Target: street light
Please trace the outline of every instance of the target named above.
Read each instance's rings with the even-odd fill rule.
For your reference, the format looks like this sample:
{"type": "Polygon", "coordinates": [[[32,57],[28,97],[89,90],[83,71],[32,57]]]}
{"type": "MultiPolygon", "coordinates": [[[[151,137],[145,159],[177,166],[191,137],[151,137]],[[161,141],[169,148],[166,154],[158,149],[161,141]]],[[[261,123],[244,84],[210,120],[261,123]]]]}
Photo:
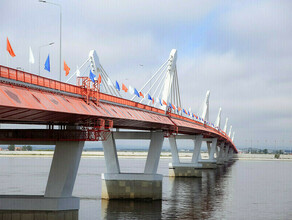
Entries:
{"type": "Polygon", "coordinates": [[[50,46],[54,44],[54,42],[49,43],[44,45],[39,46],[39,76],[40,74],[40,52],[42,47],[50,46]]]}
{"type": "Polygon", "coordinates": [[[43,0],[39,0],[40,3],[45,3],[53,5],[58,6],[60,10],[60,58],[59,71],[59,75],[60,73],[59,77],[60,83],[61,81],[61,73],[62,59],[62,55],[61,57],[62,53],[62,8],[60,4],[50,2],[43,0]]]}

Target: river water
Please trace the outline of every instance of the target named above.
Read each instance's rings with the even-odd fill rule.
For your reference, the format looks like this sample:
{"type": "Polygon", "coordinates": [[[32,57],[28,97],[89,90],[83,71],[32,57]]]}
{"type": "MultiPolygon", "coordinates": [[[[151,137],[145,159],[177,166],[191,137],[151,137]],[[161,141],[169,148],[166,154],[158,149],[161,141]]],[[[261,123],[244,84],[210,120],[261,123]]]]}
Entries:
{"type": "MultiPolygon", "coordinates": [[[[163,201],[144,202],[140,201],[107,201],[101,200],[101,173],[105,171],[105,163],[103,158],[82,158],[80,164],[73,195],[81,198],[79,216],[80,220],[101,219],[219,219],[250,219],[279,219],[292,220],[292,162],[286,161],[249,161],[239,160],[230,166],[222,166],[215,170],[204,170],[202,178],[178,178],[174,179],[168,177],[168,164],[171,159],[161,159],[158,172],[164,175],[163,182],[163,201]]],[[[44,194],[47,179],[52,158],[40,157],[0,157],[0,194],[44,194]]],[[[142,172],[145,164],[145,159],[127,159],[121,158],[120,163],[123,172],[142,172]]]]}

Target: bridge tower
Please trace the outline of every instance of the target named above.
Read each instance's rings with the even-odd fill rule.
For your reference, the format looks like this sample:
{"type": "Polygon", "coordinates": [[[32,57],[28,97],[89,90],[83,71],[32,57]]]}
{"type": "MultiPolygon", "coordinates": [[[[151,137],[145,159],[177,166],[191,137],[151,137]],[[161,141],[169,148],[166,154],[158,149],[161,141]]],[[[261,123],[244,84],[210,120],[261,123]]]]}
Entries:
{"type": "Polygon", "coordinates": [[[206,121],[209,121],[209,103],[210,91],[208,90],[206,94],[206,96],[203,103],[202,107],[201,118],[202,118],[206,121]]]}
{"type": "Polygon", "coordinates": [[[228,122],[228,118],[226,118],[226,119],[223,131],[226,133],[227,131],[228,122]]]}

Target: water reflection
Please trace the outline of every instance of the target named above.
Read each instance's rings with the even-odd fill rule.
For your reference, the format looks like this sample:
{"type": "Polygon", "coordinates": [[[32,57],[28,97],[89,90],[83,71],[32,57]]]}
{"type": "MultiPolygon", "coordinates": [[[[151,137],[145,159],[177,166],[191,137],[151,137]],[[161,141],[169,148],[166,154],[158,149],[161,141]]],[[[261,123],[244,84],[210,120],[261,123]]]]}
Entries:
{"type": "Polygon", "coordinates": [[[162,219],[207,219],[212,218],[214,211],[222,208],[222,201],[226,185],[223,177],[228,173],[228,166],[224,165],[225,166],[221,166],[214,170],[204,170],[201,178],[169,178],[170,189],[169,193],[168,200],[163,202],[166,204],[165,208],[162,213],[162,219]]]}
{"type": "Polygon", "coordinates": [[[133,201],[129,200],[101,200],[102,218],[103,219],[115,220],[118,219],[161,219],[161,213],[162,201],[149,201],[137,200],[133,201]]]}

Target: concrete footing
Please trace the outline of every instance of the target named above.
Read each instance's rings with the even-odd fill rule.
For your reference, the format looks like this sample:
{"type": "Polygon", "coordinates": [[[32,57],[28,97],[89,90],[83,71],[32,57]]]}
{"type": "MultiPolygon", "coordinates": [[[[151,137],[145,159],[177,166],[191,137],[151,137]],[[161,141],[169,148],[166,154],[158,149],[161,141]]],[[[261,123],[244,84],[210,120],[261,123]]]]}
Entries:
{"type": "Polygon", "coordinates": [[[133,173],[121,174],[112,174],[106,173],[102,175],[102,199],[145,199],[158,200],[162,199],[162,180],[163,176],[158,174],[137,174],[133,173]]]}
{"type": "Polygon", "coordinates": [[[216,169],[217,167],[217,166],[216,162],[204,161],[200,161],[198,162],[202,164],[202,168],[205,169],[216,169]]]}
{"type": "Polygon", "coordinates": [[[33,220],[42,219],[58,219],[63,220],[67,219],[78,220],[78,215],[79,206],[80,202],[78,197],[50,198],[42,196],[32,195],[0,195],[0,220],[14,220],[21,219],[33,220]]]}
{"type": "Polygon", "coordinates": [[[23,220],[21,219],[30,220],[49,220],[53,219],[64,220],[78,220],[78,210],[74,210],[56,211],[32,211],[4,210],[0,210],[0,220],[23,220]]]}
{"type": "Polygon", "coordinates": [[[172,177],[202,177],[202,165],[198,164],[199,165],[187,164],[182,164],[184,163],[178,164],[174,164],[170,163],[169,166],[169,176],[172,177]]]}

